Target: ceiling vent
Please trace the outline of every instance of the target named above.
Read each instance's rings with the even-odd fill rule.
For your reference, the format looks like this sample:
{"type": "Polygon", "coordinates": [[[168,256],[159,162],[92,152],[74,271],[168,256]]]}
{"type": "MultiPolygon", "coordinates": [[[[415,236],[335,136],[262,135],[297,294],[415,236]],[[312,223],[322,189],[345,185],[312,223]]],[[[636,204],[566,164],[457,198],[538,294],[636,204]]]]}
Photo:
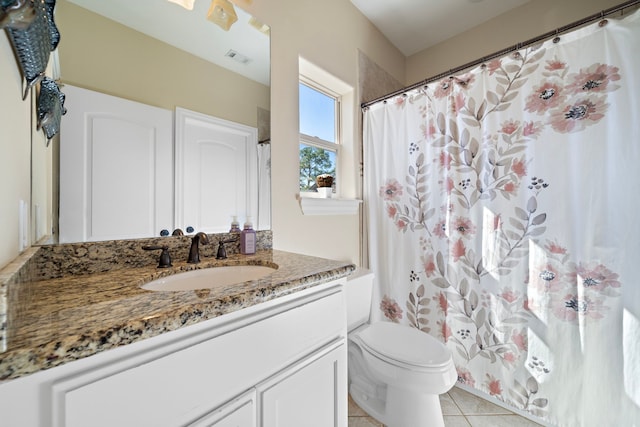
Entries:
{"type": "Polygon", "coordinates": [[[236,51],[231,49],[225,55],[225,56],[230,58],[237,62],[241,63],[242,64],[247,64],[252,60],[246,56],[241,54],[236,51]]]}

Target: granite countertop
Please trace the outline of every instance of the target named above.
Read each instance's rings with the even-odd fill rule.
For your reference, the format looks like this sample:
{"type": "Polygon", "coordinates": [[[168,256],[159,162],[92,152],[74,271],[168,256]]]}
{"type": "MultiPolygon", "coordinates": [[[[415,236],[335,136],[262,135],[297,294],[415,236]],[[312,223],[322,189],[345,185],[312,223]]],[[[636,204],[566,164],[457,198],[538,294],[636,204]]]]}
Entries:
{"type": "Polygon", "coordinates": [[[353,264],[274,250],[264,250],[252,255],[232,255],[226,260],[204,259],[197,265],[175,262],[172,268],[159,269],[152,265],[100,273],[21,283],[18,292],[13,292],[7,302],[8,310],[7,346],[5,351],[0,353],[0,380],[13,379],[56,366],[106,350],[131,343],[245,308],[349,275],[356,268],[353,264]],[[275,272],[261,279],[216,290],[161,292],[148,291],[140,288],[142,284],[163,276],[192,269],[241,264],[279,266],[275,272]]]}

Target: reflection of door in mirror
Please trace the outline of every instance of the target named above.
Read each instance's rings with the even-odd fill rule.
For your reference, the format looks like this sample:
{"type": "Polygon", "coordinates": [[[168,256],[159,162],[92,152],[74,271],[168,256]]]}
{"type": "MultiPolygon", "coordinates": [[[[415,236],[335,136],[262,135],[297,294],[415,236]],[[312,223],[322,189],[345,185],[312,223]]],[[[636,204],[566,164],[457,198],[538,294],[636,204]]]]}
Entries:
{"type": "Polygon", "coordinates": [[[66,85],[65,89],[68,112],[61,125],[60,156],[60,212],[59,216],[60,242],[94,241],[110,239],[133,238],[158,236],[162,228],[170,229],[173,225],[173,147],[172,112],[100,93],[66,85]]]}
{"type": "Polygon", "coordinates": [[[232,216],[258,220],[257,192],[258,186],[257,129],[177,107],[175,118],[175,158],[173,116],[171,111],[67,85],[65,89],[69,111],[62,124],[60,148],[60,242],[91,241],[159,236],[162,229],[171,230],[177,228],[215,233],[228,231],[232,216]]]}
{"type": "Polygon", "coordinates": [[[175,166],[176,170],[176,225],[191,225],[198,231],[216,233],[228,231],[233,216],[237,216],[241,220],[250,216],[257,221],[257,187],[258,183],[257,150],[257,129],[184,109],[176,108],[175,166]]]}

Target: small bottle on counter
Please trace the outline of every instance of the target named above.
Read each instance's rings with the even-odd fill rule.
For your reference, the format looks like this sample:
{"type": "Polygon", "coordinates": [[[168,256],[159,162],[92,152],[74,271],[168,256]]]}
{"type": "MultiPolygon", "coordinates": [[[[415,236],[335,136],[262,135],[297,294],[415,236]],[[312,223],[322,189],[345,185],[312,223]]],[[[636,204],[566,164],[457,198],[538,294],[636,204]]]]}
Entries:
{"type": "Polygon", "coordinates": [[[239,233],[241,232],[240,225],[237,219],[237,216],[232,216],[231,228],[230,228],[229,232],[232,233],[239,233]]]}
{"type": "Polygon", "coordinates": [[[252,226],[251,217],[248,217],[246,222],[244,224],[244,228],[241,232],[240,241],[240,249],[242,254],[255,254],[256,250],[256,232],[252,226]]]}

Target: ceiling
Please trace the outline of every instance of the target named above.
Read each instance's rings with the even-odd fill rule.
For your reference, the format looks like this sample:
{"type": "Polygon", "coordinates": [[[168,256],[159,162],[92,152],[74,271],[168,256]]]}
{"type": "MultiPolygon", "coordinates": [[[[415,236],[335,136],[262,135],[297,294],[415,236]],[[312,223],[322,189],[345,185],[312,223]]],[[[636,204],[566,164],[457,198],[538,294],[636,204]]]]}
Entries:
{"type": "Polygon", "coordinates": [[[412,55],[445,40],[472,28],[508,11],[529,2],[531,0],[350,0],[406,57],[412,55]]]}
{"type": "MultiPolygon", "coordinates": [[[[269,37],[247,23],[251,16],[236,6],[238,21],[226,32],[205,18],[211,1],[197,0],[191,12],[166,0],[67,0],[73,3],[155,38],[266,85],[270,85],[270,54],[269,37]],[[233,50],[250,59],[247,64],[239,63],[225,56],[229,50],[233,50]]],[[[482,23],[509,10],[522,5],[532,0],[350,0],[406,57],[414,54],[482,23]]]]}
{"type": "Polygon", "coordinates": [[[248,23],[251,16],[238,7],[234,7],[239,18],[227,32],[206,19],[207,14],[211,1],[200,0],[195,2],[194,9],[189,11],[178,5],[165,0],[67,0],[73,3],[178,48],[268,86],[270,82],[270,43],[269,36],[259,31],[248,23]],[[250,59],[248,63],[243,64],[225,56],[230,49],[250,59]]]}

